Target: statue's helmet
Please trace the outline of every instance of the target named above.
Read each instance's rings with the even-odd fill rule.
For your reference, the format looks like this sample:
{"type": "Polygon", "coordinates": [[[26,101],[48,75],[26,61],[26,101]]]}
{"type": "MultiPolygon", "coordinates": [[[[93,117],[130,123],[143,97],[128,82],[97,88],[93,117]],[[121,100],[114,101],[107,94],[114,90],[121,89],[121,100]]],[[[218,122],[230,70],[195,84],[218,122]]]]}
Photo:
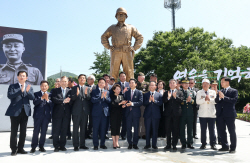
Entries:
{"type": "Polygon", "coordinates": [[[115,17],[116,17],[118,13],[125,13],[126,15],[127,18],[128,16],[127,15],[127,11],[123,8],[121,7],[117,9],[115,17]]]}

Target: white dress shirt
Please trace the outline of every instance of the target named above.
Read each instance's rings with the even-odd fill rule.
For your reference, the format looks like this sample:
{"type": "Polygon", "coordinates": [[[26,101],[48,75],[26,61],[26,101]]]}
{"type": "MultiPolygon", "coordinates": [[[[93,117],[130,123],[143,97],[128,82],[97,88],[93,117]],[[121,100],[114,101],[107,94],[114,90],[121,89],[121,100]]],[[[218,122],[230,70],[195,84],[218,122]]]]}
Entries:
{"type": "MultiPolygon", "coordinates": [[[[136,89],[136,87],[133,91],[131,88],[132,98],[134,94],[134,93],[136,89]]],[[[131,106],[135,106],[134,105],[133,101],[131,106]]]]}
{"type": "MultiPolygon", "coordinates": [[[[20,88],[22,88],[22,84],[19,83],[20,88]]],[[[25,82],[24,84],[24,89],[25,87],[25,82]]]]}

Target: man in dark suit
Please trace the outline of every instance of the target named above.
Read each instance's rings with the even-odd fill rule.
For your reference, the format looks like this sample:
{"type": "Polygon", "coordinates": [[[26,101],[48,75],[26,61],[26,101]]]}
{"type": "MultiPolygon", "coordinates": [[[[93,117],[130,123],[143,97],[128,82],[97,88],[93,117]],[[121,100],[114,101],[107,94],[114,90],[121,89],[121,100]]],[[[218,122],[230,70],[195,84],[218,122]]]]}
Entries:
{"type": "Polygon", "coordinates": [[[166,150],[171,148],[171,144],[173,146],[173,150],[176,151],[177,150],[176,146],[178,142],[180,118],[181,114],[181,104],[183,100],[184,96],[183,97],[183,92],[176,89],[177,81],[173,79],[172,78],[169,82],[170,91],[165,91],[165,92],[163,96],[164,108],[165,123],[167,136],[167,144],[165,148],[164,149],[166,150]],[[171,135],[173,139],[171,143],[171,135]],[[172,136],[171,134],[172,132],[172,136]]]}
{"type": "Polygon", "coordinates": [[[156,90],[156,83],[155,81],[151,81],[149,85],[149,89],[150,91],[144,94],[143,97],[143,104],[145,107],[144,116],[143,114],[145,127],[146,133],[146,145],[143,149],[147,149],[151,148],[150,141],[151,135],[151,131],[152,133],[152,148],[154,149],[158,149],[157,144],[158,131],[159,123],[161,116],[160,106],[162,105],[162,95],[154,90],[156,90]]]}
{"type": "MultiPolygon", "coordinates": [[[[197,134],[197,116],[199,108],[199,107],[200,106],[195,103],[193,107],[194,116],[193,125],[193,137],[194,139],[198,139],[197,134]]],[[[196,99],[196,95],[199,90],[199,89],[195,87],[195,85],[196,81],[194,79],[190,79],[189,86],[189,90],[193,91],[196,99]]]]}
{"type": "Polygon", "coordinates": [[[139,149],[137,145],[138,143],[138,134],[139,122],[141,115],[141,113],[140,106],[143,105],[143,97],[142,92],[136,89],[136,80],[134,79],[130,79],[129,84],[130,88],[126,93],[125,91],[124,99],[127,103],[122,107],[124,108],[126,107],[125,111],[127,130],[127,137],[128,145],[129,143],[128,149],[132,149],[132,147],[135,149],[139,149]],[[132,141],[132,125],[134,128],[133,143],[132,141]]]}
{"type": "Polygon", "coordinates": [[[31,111],[30,104],[29,100],[33,100],[34,99],[33,88],[29,85],[25,83],[28,77],[28,73],[24,71],[19,71],[17,75],[18,83],[12,84],[9,86],[7,95],[11,102],[6,112],[5,116],[10,116],[11,124],[10,147],[12,151],[10,155],[15,156],[17,153],[26,154],[28,153],[23,149],[25,141],[26,135],[26,131],[28,119],[28,116],[31,116],[31,111]],[[20,126],[20,132],[18,146],[17,145],[17,134],[19,126],[20,126]]]}
{"type": "MultiPolygon", "coordinates": [[[[125,72],[121,72],[120,71],[119,76],[120,81],[117,83],[115,84],[119,84],[121,87],[121,91],[120,95],[124,95],[127,90],[128,92],[129,86],[129,82],[126,81],[126,76],[125,72]]],[[[126,125],[126,121],[125,110],[127,109],[123,109],[122,112],[122,127],[121,132],[120,136],[121,134],[121,139],[123,140],[127,139],[125,138],[126,136],[127,129],[126,125]]],[[[113,91],[110,92],[113,93],[113,91]]]]}
{"type": "Polygon", "coordinates": [[[98,78],[98,88],[92,91],[91,94],[91,101],[93,104],[92,112],[93,124],[93,138],[94,150],[98,150],[99,143],[98,136],[99,135],[101,139],[100,148],[104,149],[108,149],[107,148],[105,145],[106,125],[107,121],[107,117],[109,113],[109,105],[108,105],[111,101],[109,96],[109,92],[108,91],[104,89],[105,85],[105,81],[106,82],[104,78],[100,78],[99,80],[98,78]]]}
{"type": "Polygon", "coordinates": [[[53,104],[51,100],[50,101],[51,94],[46,91],[49,89],[49,84],[47,81],[43,80],[40,85],[41,91],[35,92],[34,95],[35,99],[34,97],[33,104],[35,105],[34,110],[33,116],[34,122],[34,127],[32,141],[31,148],[32,146],[30,153],[34,153],[36,150],[37,145],[38,147],[38,138],[40,132],[39,147],[39,151],[44,152],[46,152],[45,148],[44,150],[44,145],[46,137],[46,133],[47,131],[48,125],[51,121],[51,113],[53,106],[53,104]]]}
{"type": "MultiPolygon", "coordinates": [[[[72,115],[71,113],[68,125],[67,134],[67,140],[71,140],[72,135],[71,130],[71,125],[72,115]]],[[[74,86],[75,82],[74,82],[73,78],[69,77],[68,80],[68,84],[67,88],[69,88],[71,90],[74,86]]],[[[72,114],[72,107],[70,102],[70,108],[72,114]]]]}
{"type": "Polygon", "coordinates": [[[68,83],[68,79],[66,76],[62,76],[61,79],[60,83],[61,87],[54,90],[52,96],[52,101],[54,104],[52,117],[53,121],[52,126],[53,124],[53,140],[54,152],[59,152],[59,150],[66,151],[67,149],[65,148],[66,142],[66,136],[71,113],[70,112],[70,107],[69,103],[71,99],[71,92],[69,88],[67,88],[68,83]]]}
{"type": "Polygon", "coordinates": [[[221,80],[221,86],[225,89],[223,89],[218,93],[216,98],[215,100],[217,104],[216,111],[217,120],[219,129],[219,134],[221,137],[222,148],[218,150],[221,151],[228,151],[229,149],[229,153],[235,153],[237,139],[235,129],[235,117],[237,117],[235,106],[236,103],[238,98],[238,92],[237,90],[230,87],[230,83],[231,79],[228,77],[222,77],[221,80]],[[230,135],[230,140],[231,144],[230,147],[230,151],[227,139],[226,127],[227,127],[230,135]]]}
{"type": "MultiPolygon", "coordinates": [[[[86,129],[86,133],[85,137],[89,139],[92,139],[93,126],[92,113],[92,109],[93,105],[91,101],[89,101],[90,107],[90,113],[88,116],[87,124],[88,122],[86,129]]],[[[93,75],[89,75],[87,79],[87,84],[86,86],[90,87],[91,91],[96,89],[96,85],[94,84],[95,78],[95,76],[93,75]]]]}
{"type": "MultiPolygon", "coordinates": [[[[111,91],[112,86],[110,85],[109,84],[110,80],[110,76],[108,74],[104,74],[103,77],[106,81],[104,89],[108,91],[113,93],[112,89],[111,91]]],[[[108,132],[110,128],[110,118],[109,113],[107,117],[106,130],[106,134],[105,138],[108,139],[109,139],[108,134],[108,132]]],[[[110,108],[110,103],[109,106],[110,108]]]]}
{"type": "Polygon", "coordinates": [[[74,151],[79,151],[79,137],[78,132],[80,127],[80,149],[89,149],[89,148],[85,146],[85,138],[87,122],[88,116],[90,112],[90,107],[91,107],[90,103],[89,103],[91,99],[90,92],[90,87],[84,85],[86,81],[86,75],[84,74],[80,74],[78,77],[78,79],[79,85],[76,86],[72,88],[71,93],[72,116],[73,122],[73,141],[74,151]]]}
{"type": "MultiPolygon", "coordinates": [[[[55,89],[60,87],[60,82],[61,78],[57,78],[55,84],[54,83],[54,87],[55,88],[51,89],[50,93],[52,97],[53,92],[55,89]]],[[[51,127],[51,136],[47,139],[53,139],[53,135],[52,137],[53,133],[53,124],[51,127]]],[[[53,113],[53,108],[51,112],[53,113]]],[[[51,122],[52,124],[52,121],[51,122]]]]}
{"type": "MultiPolygon", "coordinates": [[[[218,87],[217,89],[218,84],[217,80],[213,80],[212,79],[211,83],[210,87],[211,85],[211,90],[214,90],[216,92],[216,96],[219,92],[218,87]]],[[[218,143],[216,144],[222,145],[221,142],[221,137],[219,133],[218,120],[216,117],[216,123],[217,137],[218,143]]],[[[216,109],[218,106],[216,103],[215,105],[216,109]]]]}

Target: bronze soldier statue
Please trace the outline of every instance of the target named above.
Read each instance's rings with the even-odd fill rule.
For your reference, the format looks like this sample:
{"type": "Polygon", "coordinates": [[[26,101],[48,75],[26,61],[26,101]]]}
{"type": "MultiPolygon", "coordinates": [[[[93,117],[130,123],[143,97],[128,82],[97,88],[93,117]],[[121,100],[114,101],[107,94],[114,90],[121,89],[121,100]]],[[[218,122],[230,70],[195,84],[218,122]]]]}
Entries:
{"type": "Polygon", "coordinates": [[[101,37],[101,41],[104,47],[108,49],[110,49],[111,53],[110,76],[112,76],[117,80],[120,68],[121,63],[123,67],[123,71],[127,74],[127,76],[126,80],[128,81],[132,78],[134,78],[134,66],[133,62],[134,56],[134,51],[135,51],[140,48],[143,42],[143,37],[137,29],[133,26],[129,24],[126,24],[125,21],[128,16],[127,15],[127,11],[123,8],[118,8],[115,16],[118,21],[118,23],[110,26],[104,33],[101,37]],[[134,36],[135,40],[134,46],[130,46],[132,45],[131,41],[134,36]],[[112,35],[112,45],[110,45],[109,40],[108,40],[112,35]]]}

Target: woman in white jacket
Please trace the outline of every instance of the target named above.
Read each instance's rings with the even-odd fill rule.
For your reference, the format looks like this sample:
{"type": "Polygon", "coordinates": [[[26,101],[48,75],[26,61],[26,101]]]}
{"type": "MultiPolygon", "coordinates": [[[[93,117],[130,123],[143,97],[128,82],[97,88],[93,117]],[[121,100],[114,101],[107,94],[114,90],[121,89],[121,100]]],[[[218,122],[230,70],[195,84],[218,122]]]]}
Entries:
{"type": "Polygon", "coordinates": [[[200,105],[198,112],[200,122],[201,132],[201,141],[202,145],[201,145],[200,149],[205,149],[206,147],[206,137],[207,125],[209,130],[210,143],[211,149],[216,150],[217,150],[216,145],[215,147],[216,140],[215,133],[215,129],[216,111],[215,104],[216,92],[213,90],[209,90],[210,82],[208,79],[203,79],[202,83],[202,87],[203,89],[197,92],[196,98],[196,102],[199,106],[200,105]]]}

